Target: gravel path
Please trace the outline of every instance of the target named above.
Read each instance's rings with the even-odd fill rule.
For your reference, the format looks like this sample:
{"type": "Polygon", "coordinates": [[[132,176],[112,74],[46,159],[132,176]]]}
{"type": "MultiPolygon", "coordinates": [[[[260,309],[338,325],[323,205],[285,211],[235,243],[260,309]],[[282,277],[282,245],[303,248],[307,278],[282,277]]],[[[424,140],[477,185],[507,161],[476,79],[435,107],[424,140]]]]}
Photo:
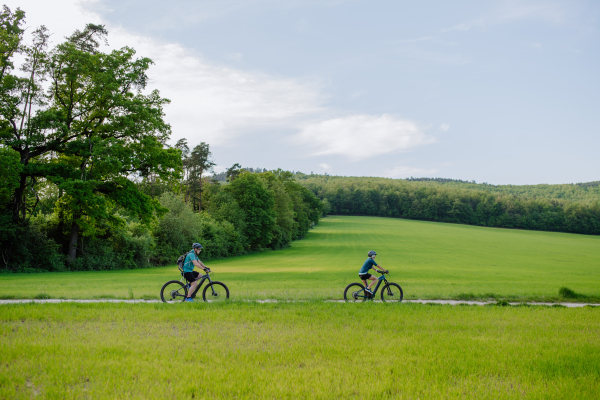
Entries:
{"type": "MultiPolygon", "coordinates": [[[[161,300],[138,300],[116,299],[86,299],[82,300],[76,299],[11,299],[9,300],[0,300],[0,305],[9,304],[37,303],[41,304],[70,302],[77,303],[161,303],[161,300]]],[[[455,305],[475,305],[482,306],[497,303],[494,301],[474,301],[452,300],[403,300],[403,302],[408,303],[434,304],[455,305]]],[[[600,304],[592,303],[566,303],[530,302],[509,302],[510,305],[517,305],[526,304],[530,305],[551,306],[559,305],[570,308],[574,308],[588,306],[600,306],[600,304]]],[[[258,303],[275,303],[279,300],[254,300],[258,303]]],[[[344,300],[329,300],[326,302],[344,302],[344,300]]],[[[374,302],[381,302],[379,299],[374,302]]]]}

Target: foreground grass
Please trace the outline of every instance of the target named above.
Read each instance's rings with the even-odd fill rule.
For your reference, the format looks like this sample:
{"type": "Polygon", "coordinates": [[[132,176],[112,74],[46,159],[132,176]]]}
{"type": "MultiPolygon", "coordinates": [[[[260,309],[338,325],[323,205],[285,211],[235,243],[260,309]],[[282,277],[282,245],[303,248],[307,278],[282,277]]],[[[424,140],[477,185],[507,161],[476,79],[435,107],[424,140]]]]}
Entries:
{"type": "Polygon", "coordinates": [[[6,305],[0,307],[0,398],[127,398],[158,399],[173,398],[495,398],[597,398],[600,390],[600,308],[571,309],[540,307],[462,307],[403,304],[286,303],[264,304],[234,302],[222,304],[82,304],[6,305]]]}
{"type": "MultiPolygon", "coordinates": [[[[234,299],[341,299],[345,285],[357,280],[357,272],[364,261],[368,250],[375,249],[379,254],[377,261],[391,270],[390,280],[398,282],[403,288],[407,299],[482,299],[486,298],[516,300],[561,301],[600,301],[600,237],[559,233],[513,230],[373,217],[345,217],[332,216],[324,219],[302,240],[294,242],[291,248],[214,261],[207,264],[215,271],[214,278],[227,283],[234,299]],[[574,294],[569,297],[559,294],[559,288],[568,288],[574,294]]],[[[170,267],[120,271],[32,274],[0,274],[0,298],[133,298],[158,299],[159,291],[164,282],[179,278],[175,265],[170,267]]]]}

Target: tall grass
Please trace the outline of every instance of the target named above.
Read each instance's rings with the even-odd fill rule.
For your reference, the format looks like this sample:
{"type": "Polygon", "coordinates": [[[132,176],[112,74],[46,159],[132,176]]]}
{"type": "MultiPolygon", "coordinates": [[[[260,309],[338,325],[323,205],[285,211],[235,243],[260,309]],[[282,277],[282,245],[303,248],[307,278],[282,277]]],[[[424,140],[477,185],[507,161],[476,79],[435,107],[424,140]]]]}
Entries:
{"type": "Polygon", "coordinates": [[[0,398],[93,398],[97,399],[262,398],[292,399],[303,398],[405,398],[476,399],[549,398],[596,399],[600,389],[600,308],[575,309],[536,307],[462,307],[403,304],[288,303],[266,304],[232,302],[227,304],[184,304],[173,306],[162,304],[63,304],[2,306],[0,314],[0,398]]]}

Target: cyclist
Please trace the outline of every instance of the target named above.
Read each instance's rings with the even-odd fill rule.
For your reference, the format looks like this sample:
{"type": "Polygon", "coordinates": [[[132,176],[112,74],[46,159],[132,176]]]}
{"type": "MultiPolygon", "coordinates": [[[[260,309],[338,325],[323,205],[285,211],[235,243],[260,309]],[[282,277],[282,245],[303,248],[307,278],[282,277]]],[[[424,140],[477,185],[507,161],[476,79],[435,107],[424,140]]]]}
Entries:
{"type": "Polygon", "coordinates": [[[185,259],[183,264],[184,278],[190,283],[190,287],[188,291],[188,297],[184,300],[187,302],[191,302],[195,301],[190,297],[195,290],[198,284],[198,280],[200,273],[196,271],[193,271],[195,266],[207,272],[208,268],[200,261],[198,257],[203,247],[200,243],[194,243],[192,246],[192,250],[188,253],[185,259]]]}
{"type": "Polygon", "coordinates": [[[375,258],[377,254],[375,251],[369,251],[367,260],[364,263],[362,267],[359,272],[359,277],[363,282],[365,286],[365,291],[372,295],[371,286],[373,286],[378,279],[367,272],[372,268],[379,272],[388,272],[383,269],[381,265],[379,265],[375,262],[375,258]],[[367,287],[367,280],[371,281],[367,287]],[[382,268],[379,270],[375,267],[382,268]]]}

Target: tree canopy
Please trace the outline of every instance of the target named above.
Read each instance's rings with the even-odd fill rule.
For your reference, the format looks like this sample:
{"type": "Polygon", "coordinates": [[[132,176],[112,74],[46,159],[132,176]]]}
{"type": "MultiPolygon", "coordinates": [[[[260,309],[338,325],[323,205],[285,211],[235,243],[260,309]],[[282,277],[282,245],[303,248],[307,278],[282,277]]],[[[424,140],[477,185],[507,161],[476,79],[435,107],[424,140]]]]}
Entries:
{"type": "Polygon", "coordinates": [[[57,209],[58,218],[70,233],[69,256],[74,261],[79,234],[92,235],[99,229],[99,221],[121,224],[125,221],[113,211],[116,206],[147,222],[162,209],[157,202],[139,190],[130,177],[155,174],[164,179],[176,179],[181,171],[180,151],[165,145],[171,133],[170,126],[164,120],[163,106],[169,101],[161,97],[157,90],[145,94],[148,79],[146,72],[152,63],[149,58],[136,58],[134,50],[128,47],[103,53],[101,46],[108,34],[103,26],[89,24],[52,49],[48,48],[49,33],[43,25],[34,31],[32,44],[23,43],[21,26],[24,15],[19,11],[12,13],[5,7],[2,16],[2,83],[0,91],[0,144],[18,154],[20,166],[19,182],[12,194],[11,214],[13,223],[23,222],[38,203],[29,201],[30,189],[34,191],[38,180],[44,180],[56,186],[60,193],[57,209]],[[26,57],[21,69],[25,74],[13,74],[12,58],[18,52],[26,57]]]}

